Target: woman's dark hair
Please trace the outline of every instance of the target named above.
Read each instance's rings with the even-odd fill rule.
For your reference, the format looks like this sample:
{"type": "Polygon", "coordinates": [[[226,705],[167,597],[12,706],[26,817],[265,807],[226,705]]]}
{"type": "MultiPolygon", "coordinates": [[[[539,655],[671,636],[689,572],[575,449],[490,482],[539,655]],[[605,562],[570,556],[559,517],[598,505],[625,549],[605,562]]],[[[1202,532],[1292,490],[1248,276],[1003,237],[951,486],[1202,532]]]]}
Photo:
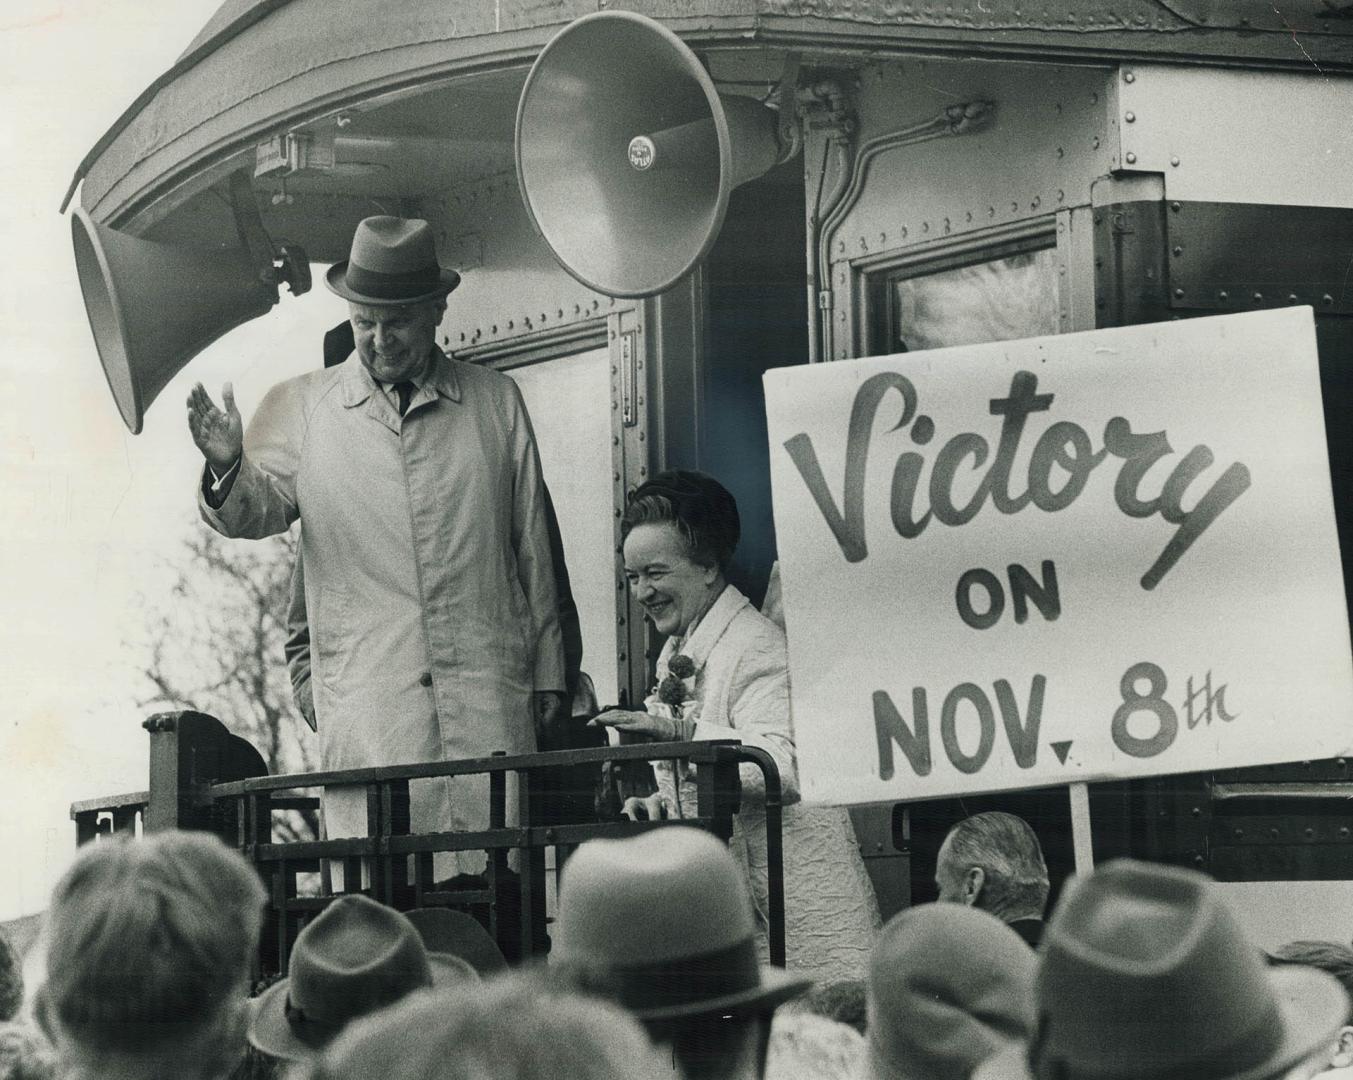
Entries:
{"type": "Polygon", "coordinates": [[[740,537],[740,520],[735,499],[725,487],[707,474],[690,470],[672,470],[660,474],[638,487],[630,496],[621,523],[622,540],[638,525],[669,523],[675,527],[686,543],[688,557],[700,566],[716,566],[722,571],[726,571],[740,537]]]}

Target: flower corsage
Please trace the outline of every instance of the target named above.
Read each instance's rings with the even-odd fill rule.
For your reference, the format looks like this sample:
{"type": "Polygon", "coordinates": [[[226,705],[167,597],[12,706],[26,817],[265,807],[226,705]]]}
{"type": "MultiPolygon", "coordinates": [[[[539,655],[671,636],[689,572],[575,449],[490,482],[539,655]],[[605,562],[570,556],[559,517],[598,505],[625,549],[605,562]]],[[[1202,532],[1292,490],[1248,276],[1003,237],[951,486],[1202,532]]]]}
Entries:
{"type": "Polygon", "coordinates": [[[665,671],[660,667],[656,686],[645,701],[646,710],[651,715],[672,721],[675,741],[689,741],[693,736],[698,703],[694,695],[693,684],[696,668],[690,657],[677,653],[668,659],[665,671]]]}

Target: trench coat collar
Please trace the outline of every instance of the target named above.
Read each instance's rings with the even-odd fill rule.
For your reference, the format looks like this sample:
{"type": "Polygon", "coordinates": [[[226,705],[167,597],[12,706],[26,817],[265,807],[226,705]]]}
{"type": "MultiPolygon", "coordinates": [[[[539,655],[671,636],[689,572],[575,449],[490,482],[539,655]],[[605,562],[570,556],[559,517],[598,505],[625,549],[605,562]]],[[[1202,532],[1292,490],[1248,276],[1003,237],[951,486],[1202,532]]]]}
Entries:
{"type": "Polygon", "coordinates": [[[733,585],[727,585],[711,607],[690,631],[679,649],[673,650],[690,658],[698,671],[702,669],[707,659],[731,622],[751,602],[733,585]]]}
{"type": "MultiPolygon", "coordinates": [[[[432,400],[438,395],[458,403],[461,399],[460,385],[452,363],[440,350],[436,350],[431,363],[420,380],[415,381],[416,391],[410,402],[410,409],[432,400]]],[[[340,368],[343,388],[343,405],[348,408],[353,408],[373,398],[389,407],[388,401],[355,350],[340,368]]],[[[389,412],[397,416],[392,408],[386,408],[389,412]]]]}

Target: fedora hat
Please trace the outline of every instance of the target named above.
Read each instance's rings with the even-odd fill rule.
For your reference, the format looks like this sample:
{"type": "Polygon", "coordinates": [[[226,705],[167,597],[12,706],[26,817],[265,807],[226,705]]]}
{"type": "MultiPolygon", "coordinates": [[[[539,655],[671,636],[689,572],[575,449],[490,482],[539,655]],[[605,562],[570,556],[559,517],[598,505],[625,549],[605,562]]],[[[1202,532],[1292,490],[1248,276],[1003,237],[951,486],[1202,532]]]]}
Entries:
{"type": "Polygon", "coordinates": [[[1346,1015],[1349,1000],[1336,980],[1320,970],[1302,967],[1268,968],[1206,876],[1186,869],[1118,859],[1071,887],[1046,930],[1036,988],[1038,1024],[1031,1042],[999,1053],[975,1072],[974,1079],[1055,1078],[1065,1080],[1272,1080],[1332,1042],[1346,1015]]]}
{"type": "Polygon", "coordinates": [[[453,985],[479,979],[474,967],[456,956],[428,952],[409,918],[360,894],[335,898],[297,937],[290,956],[287,978],[275,983],[256,999],[248,1032],[249,1042],[269,1055],[289,1060],[307,1060],[325,1047],[351,1021],[384,1008],[419,988],[453,985]]]}
{"type": "Polygon", "coordinates": [[[929,1080],[967,1080],[978,1063],[1012,1042],[1027,1039],[1033,1029],[1036,956],[1015,931],[989,912],[957,903],[930,903],[907,909],[892,918],[883,929],[872,953],[869,977],[869,1058],[877,1078],[925,1077],[929,1080]]]}
{"type": "Polygon", "coordinates": [[[551,960],[587,989],[611,997],[640,1019],[654,1021],[718,1014],[753,1014],[766,1012],[807,989],[811,981],[759,963],[755,925],[747,885],[728,849],[708,832],[684,826],[666,826],[623,840],[591,840],[580,847],[564,866],[551,960]]]}
{"type": "Polygon", "coordinates": [[[353,237],[349,259],[332,266],[326,273],[326,283],[330,290],[348,300],[371,305],[406,305],[443,298],[460,284],[460,276],[456,271],[441,267],[437,260],[432,229],[426,221],[383,215],[366,218],[359,223],[353,237]]]}
{"type": "Polygon", "coordinates": [[[404,914],[415,927],[429,953],[458,957],[471,965],[481,977],[487,977],[507,970],[508,964],[501,949],[479,922],[467,912],[438,907],[417,909],[404,914]]]}

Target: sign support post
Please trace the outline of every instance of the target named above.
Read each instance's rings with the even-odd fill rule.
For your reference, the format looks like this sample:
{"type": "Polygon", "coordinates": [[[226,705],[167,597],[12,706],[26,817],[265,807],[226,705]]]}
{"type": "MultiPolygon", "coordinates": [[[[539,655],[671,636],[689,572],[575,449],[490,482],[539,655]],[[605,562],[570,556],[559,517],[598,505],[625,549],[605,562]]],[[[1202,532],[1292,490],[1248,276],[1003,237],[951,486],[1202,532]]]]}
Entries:
{"type": "Polygon", "coordinates": [[[1093,871],[1094,864],[1092,844],[1091,826],[1087,784],[1081,780],[1068,785],[1070,804],[1075,872],[1078,875],[1087,875],[1093,871]]]}

